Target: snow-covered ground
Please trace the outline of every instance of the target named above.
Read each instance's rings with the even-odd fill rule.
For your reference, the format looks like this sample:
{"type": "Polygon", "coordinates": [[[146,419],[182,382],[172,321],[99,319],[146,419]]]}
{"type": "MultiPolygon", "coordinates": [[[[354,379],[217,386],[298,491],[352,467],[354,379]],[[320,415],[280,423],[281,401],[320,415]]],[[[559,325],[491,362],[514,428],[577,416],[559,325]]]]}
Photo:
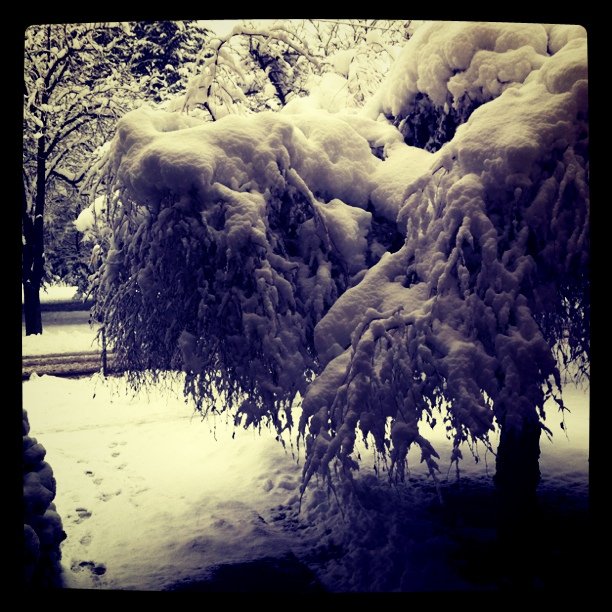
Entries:
{"type": "MultiPolygon", "coordinates": [[[[411,480],[394,490],[374,478],[366,448],[360,447],[364,465],[358,481],[370,487],[359,513],[340,513],[335,503],[314,486],[306,493],[298,516],[300,467],[269,431],[235,430],[220,417],[203,422],[182,399],[180,380],[128,395],[122,379],[104,379],[97,375],[79,380],[35,376],[23,385],[24,402],[31,424],[31,433],[44,445],[57,481],[57,508],[68,536],[62,547],[66,587],[85,588],[158,590],[205,579],[215,567],[272,557],[287,558],[293,555],[312,570],[324,587],[331,590],[403,590],[453,588],[483,588],[470,580],[456,560],[457,538],[435,518],[440,512],[435,491],[416,453],[411,455],[411,480]]],[[[572,411],[566,418],[568,437],[563,434],[551,406],[548,426],[555,432],[554,443],[542,440],[542,491],[566,491],[575,499],[585,499],[588,485],[588,391],[567,387],[564,398],[572,411]]],[[[476,464],[465,451],[463,482],[489,488],[495,460],[489,456],[476,464]]],[[[432,435],[442,456],[441,466],[447,466],[450,447],[441,428],[432,435]]],[[[453,469],[448,476],[442,467],[441,481],[444,494],[455,492],[453,469]]],[[[492,530],[480,530],[489,538],[492,530]]]]}
{"type": "Polygon", "coordinates": [[[43,334],[25,336],[25,327],[22,326],[22,356],[28,356],[72,353],[99,350],[99,345],[96,336],[99,325],[89,325],[89,313],[85,311],[70,311],[66,312],[42,312],[43,326],[43,334]]]}
{"type": "MultiPolygon", "coordinates": [[[[40,298],[41,304],[64,302],[76,299],[77,287],[75,286],[60,284],[54,285],[46,285],[41,288],[40,293],[40,298]]],[[[22,289],[22,304],[24,299],[23,288],[22,289]]]]}
{"type": "MultiPolygon", "coordinates": [[[[58,312],[44,311],[42,315],[43,323],[43,334],[26,336],[24,326],[22,326],[22,356],[28,356],[93,351],[99,348],[96,338],[98,326],[89,324],[89,313],[85,311],[78,311],[58,312]]],[[[49,285],[40,290],[40,299],[42,304],[53,304],[74,300],[78,287],[62,285],[49,285]]]]}

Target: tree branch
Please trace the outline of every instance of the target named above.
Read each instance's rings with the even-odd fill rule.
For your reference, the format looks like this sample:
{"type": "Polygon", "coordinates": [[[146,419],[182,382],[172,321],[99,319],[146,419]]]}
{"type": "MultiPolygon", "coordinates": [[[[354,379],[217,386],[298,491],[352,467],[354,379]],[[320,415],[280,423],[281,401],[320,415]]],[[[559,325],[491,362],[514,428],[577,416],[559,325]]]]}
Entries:
{"type": "Polygon", "coordinates": [[[47,179],[48,179],[52,171],[56,169],[59,164],[67,154],[71,150],[67,147],[66,147],[51,160],[48,160],[48,164],[47,179]]]}
{"type": "Polygon", "coordinates": [[[60,129],[55,135],[46,152],[47,158],[54,151],[59,142],[67,138],[67,136],[87,123],[96,119],[107,116],[102,113],[88,111],[84,111],[76,115],[64,123],[60,129]],[[67,131],[61,131],[69,125],[72,125],[67,131]],[[78,119],[84,119],[79,122],[78,119]]]}
{"type": "Polygon", "coordinates": [[[52,86],[51,82],[54,73],[62,61],[66,60],[64,67],[66,66],[67,60],[71,54],[73,49],[69,47],[68,48],[64,47],[62,50],[66,49],[66,53],[60,56],[59,53],[54,62],[48,70],[46,75],[44,78],[44,82],[46,90],[51,93],[59,81],[56,79],[52,86]]]}
{"type": "Polygon", "coordinates": [[[68,67],[70,62],[68,61],[69,59],[68,54],[64,57],[66,57],[66,61],[55,79],[49,86],[49,92],[53,92],[55,88],[61,81],[68,67]]]}
{"type": "Polygon", "coordinates": [[[83,178],[85,174],[85,170],[76,178],[72,179],[60,172],[61,171],[53,170],[47,176],[54,176],[59,179],[65,182],[75,188],[77,188],[79,183],[83,178]]]}

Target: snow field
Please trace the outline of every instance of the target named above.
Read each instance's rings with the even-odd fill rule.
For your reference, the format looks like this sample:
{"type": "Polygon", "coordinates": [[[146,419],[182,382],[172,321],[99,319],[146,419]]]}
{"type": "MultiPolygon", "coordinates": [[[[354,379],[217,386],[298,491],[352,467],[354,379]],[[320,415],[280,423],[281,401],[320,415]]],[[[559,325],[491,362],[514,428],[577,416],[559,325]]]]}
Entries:
{"type": "MultiPolygon", "coordinates": [[[[221,417],[203,422],[181,398],[181,384],[177,381],[129,396],[121,379],[103,379],[97,376],[73,380],[42,376],[24,383],[24,403],[29,415],[33,434],[45,447],[57,481],[56,505],[69,538],[62,545],[65,586],[73,588],[160,590],[176,584],[206,578],[217,565],[293,554],[314,571],[323,585],[329,590],[420,590],[424,588],[475,588],[447,560],[458,544],[436,526],[431,514],[438,506],[436,493],[417,451],[409,454],[410,478],[397,488],[389,488],[384,477],[377,479],[372,469],[374,459],[361,443],[356,444],[364,465],[356,477],[362,506],[340,511],[334,499],[312,483],[305,495],[298,515],[301,468],[269,431],[236,430],[221,417]]],[[[542,492],[556,488],[571,489],[576,496],[585,496],[588,486],[588,392],[567,386],[565,400],[572,412],[566,416],[567,438],[560,429],[551,405],[548,426],[555,432],[554,444],[542,439],[542,492]]],[[[476,464],[465,448],[461,464],[463,481],[486,491],[494,470],[494,458],[482,451],[476,464]]],[[[430,438],[442,456],[440,480],[444,493],[454,480],[454,468],[447,477],[451,445],[438,425],[430,438]]],[[[493,537],[492,528],[480,530],[487,537],[493,537]]]]}
{"type": "Polygon", "coordinates": [[[67,353],[86,352],[100,350],[100,346],[96,336],[99,326],[89,324],[89,313],[84,311],[70,311],[68,312],[42,312],[44,334],[25,336],[25,328],[22,328],[22,356],[46,355],[67,353]]]}
{"type": "Polygon", "coordinates": [[[259,437],[253,432],[238,431],[233,440],[231,428],[220,421],[213,432],[176,396],[177,388],[153,398],[142,394],[132,400],[113,395],[112,386],[97,377],[75,380],[65,380],[44,376],[24,384],[24,403],[33,409],[32,419],[48,445],[48,459],[57,472],[59,494],[56,502],[69,536],[62,549],[67,587],[83,588],[160,589],[185,577],[197,576],[216,563],[237,561],[286,552],[288,542],[260,518],[259,512],[269,519],[270,508],[296,496],[300,471],[270,434],[259,437]]]}

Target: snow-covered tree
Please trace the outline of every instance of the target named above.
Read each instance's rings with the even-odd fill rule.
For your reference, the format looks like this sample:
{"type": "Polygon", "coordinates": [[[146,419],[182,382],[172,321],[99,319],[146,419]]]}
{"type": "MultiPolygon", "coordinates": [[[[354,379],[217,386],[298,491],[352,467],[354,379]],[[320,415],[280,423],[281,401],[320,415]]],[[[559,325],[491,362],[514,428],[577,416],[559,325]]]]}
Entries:
{"type": "Polygon", "coordinates": [[[214,121],[230,113],[242,113],[283,106],[288,95],[300,87],[300,74],[308,74],[307,63],[318,64],[317,59],[312,55],[306,42],[301,39],[296,28],[286,21],[277,21],[265,26],[257,26],[249,22],[241,22],[225,35],[212,37],[200,51],[194,75],[189,81],[184,96],[169,105],[169,109],[196,113],[200,110],[204,118],[214,121]],[[267,104],[272,98],[278,100],[271,106],[267,104]]]}
{"type": "Polygon", "coordinates": [[[138,81],[141,99],[159,103],[179,93],[184,89],[186,82],[195,66],[199,54],[210,36],[210,32],[195,21],[164,21],[160,22],[135,22],[129,24],[129,35],[123,44],[125,57],[131,73],[138,81]]]}
{"type": "Polygon", "coordinates": [[[346,97],[346,106],[360,108],[377,90],[397,56],[403,43],[411,36],[414,28],[410,21],[372,20],[323,21],[311,20],[310,24],[316,32],[317,48],[325,58],[322,74],[332,73],[345,79],[344,84],[336,78],[338,85],[342,84],[345,90],[337,95],[346,97]]]}
{"type": "Polygon", "coordinates": [[[202,410],[234,409],[236,421],[247,425],[269,420],[281,431],[292,424],[290,407],[299,394],[303,399],[299,429],[306,441],[303,489],[316,473],[330,480],[334,463],[348,478],[358,465],[354,454],[357,436],[363,436],[389,464],[390,474],[403,478],[409,449],[416,444],[434,477],[438,456],[425,431],[440,415],[454,443],[452,461],[460,461],[464,444],[490,446],[489,433],[501,429],[496,482],[516,499],[532,495],[539,478],[538,459],[546,398],[553,396],[562,408],[560,366],[573,361],[588,375],[589,345],[589,236],[587,63],[585,30],[577,27],[505,24],[434,23],[421,26],[405,46],[384,84],[359,113],[292,108],[246,116],[227,116],[213,123],[182,114],[140,109],[121,119],[106,162],[113,236],[102,272],[98,307],[121,364],[135,371],[184,368],[187,389],[202,410]]]}
{"type": "MultiPolygon", "coordinates": [[[[126,110],[125,97],[131,93],[127,84],[118,77],[116,66],[108,59],[114,38],[110,36],[105,37],[105,28],[89,24],[32,26],[26,31],[24,85],[24,121],[22,223],[23,238],[22,273],[24,292],[24,306],[27,334],[42,333],[39,298],[39,289],[45,273],[44,221],[47,215],[47,195],[60,182],[69,188],[74,188],[82,178],[87,166],[83,163],[94,142],[106,139],[111,124],[103,121],[115,120],[126,110]]],[[[76,197],[75,193],[65,192],[67,198],[76,197]]],[[[58,197],[61,192],[58,188],[55,193],[58,197]]]]}
{"type": "MultiPolygon", "coordinates": [[[[340,298],[318,329],[317,353],[329,364],[312,386],[313,394],[304,401],[306,420],[323,409],[330,430],[338,432],[329,445],[325,436],[315,436],[325,448],[324,458],[351,453],[353,444],[343,442],[342,428],[352,430],[358,421],[364,434],[372,431],[382,452],[387,436],[385,430],[371,431],[364,403],[374,410],[387,406],[391,420],[392,464],[402,472],[406,448],[415,442],[422,447],[424,459],[435,469],[435,453],[420,433],[419,422],[424,415],[433,418],[433,409],[444,397],[450,406],[446,418],[454,436],[457,459],[462,441],[484,440],[496,421],[507,437],[532,428],[537,442],[541,426],[537,412],[560,383],[553,349],[588,366],[589,347],[588,236],[588,140],[585,39],[581,29],[485,24],[434,24],[419,31],[407,47],[382,96],[381,109],[387,111],[397,99],[406,104],[419,86],[438,93],[442,112],[458,81],[472,79],[487,56],[497,87],[490,86],[489,102],[473,114],[432,160],[431,170],[408,184],[397,220],[406,238],[404,247],[369,270],[363,281],[340,298]],[[421,52],[437,71],[428,72],[427,62],[408,62],[421,52]],[[514,79],[505,75],[501,86],[496,79],[509,65],[515,69],[514,79]],[[355,301],[363,305],[360,314],[352,315],[355,301]],[[380,294],[381,279],[390,295],[380,294]],[[537,54],[536,69],[527,61],[537,54]],[[424,76],[413,76],[409,70],[422,71],[424,76]]],[[[406,114],[427,126],[433,123],[414,112],[406,114]]],[[[450,102],[459,108],[462,98],[459,94],[450,102]]]]}
{"type": "Polygon", "coordinates": [[[258,112],[264,110],[278,110],[291,101],[307,96],[314,88],[318,88],[322,77],[327,81],[327,89],[337,87],[331,95],[337,99],[337,108],[348,106],[361,107],[368,96],[377,88],[399,50],[399,43],[410,36],[413,29],[408,22],[371,20],[367,22],[355,20],[345,22],[310,20],[275,20],[264,24],[247,20],[239,23],[227,35],[211,38],[201,50],[200,58],[188,87],[186,96],[170,105],[171,108],[191,112],[202,108],[204,118],[215,120],[229,113],[258,112]]]}
{"type": "Polygon", "coordinates": [[[41,327],[37,293],[41,280],[59,277],[82,286],[86,277],[86,262],[89,256],[80,246],[80,236],[73,223],[80,211],[87,207],[90,194],[82,193],[83,179],[99,147],[107,140],[118,117],[148,100],[160,102],[181,91],[208,32],[194,22],[150,22],[114,24],[84,24],[33,26],[27,30],[25,44],[24,163],[24,202],[23,218],[24,252],[23,256],[26,333],[40,333],[41,327]]]}

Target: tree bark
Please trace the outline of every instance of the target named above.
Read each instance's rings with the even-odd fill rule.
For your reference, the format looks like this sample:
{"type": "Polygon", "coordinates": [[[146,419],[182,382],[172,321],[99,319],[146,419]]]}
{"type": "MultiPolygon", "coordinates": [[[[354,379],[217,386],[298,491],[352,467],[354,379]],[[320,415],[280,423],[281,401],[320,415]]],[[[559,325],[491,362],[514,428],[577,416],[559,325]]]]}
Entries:
{"type": "Polygon", "coordinates": [[[42,320],[40,304],[40,288],[44,273],[44,228],[43,224],[46,192],[46,162],[45,139],[42,135],[38,142],[37,160],[36,193],[33,219],[28,211],[26,195],[24,185],[22,195],[22,228],[25,243],[22,250],[22,280],[24,292],[24,308],[26,335],[42,334],[42,320]]]}
{"type": "Polygon", "coordinates": [[[521,428],[502,426],[496,461],[496,473],[494,480],[497,492],[497,523],[498,539],[502,576],[507,588],[533,588],[537,570],[538,548],[539,540],[537,533],[539,527],[537,495],[537,487],[540,480],[539,460],[540,452],[539,442],[541,429],[539,421],[534,411],[533,418],[524,420],[521,428]]]}
{"type": "Polygon", "coordinates": [[[42,332],[42,322],[40,302],[39,287],[36,286],[29,282],[23,283],[24,293],[24,313],[26,329],[26,335],[41,334],[42,332]]]}

